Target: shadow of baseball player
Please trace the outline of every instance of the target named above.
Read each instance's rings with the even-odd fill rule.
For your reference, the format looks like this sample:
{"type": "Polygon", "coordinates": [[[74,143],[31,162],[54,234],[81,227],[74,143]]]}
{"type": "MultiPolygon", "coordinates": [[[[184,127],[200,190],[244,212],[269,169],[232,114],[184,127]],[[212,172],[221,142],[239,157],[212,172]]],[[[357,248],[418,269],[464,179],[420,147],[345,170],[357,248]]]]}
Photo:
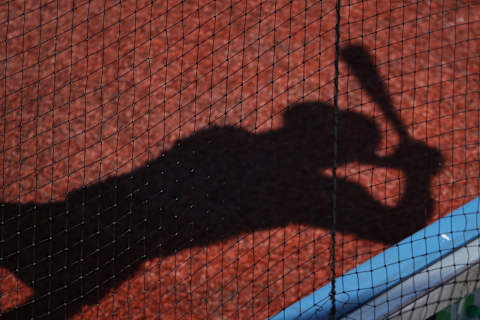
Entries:
{"type": "Polygon", "coordinates": [[[138,170],[71,192],[65,201],[45,204],[23,203],[3,203],[0,208],[4,218],[1,227],[2,264],[34,290],[33,299],[3,314],[3,319],[64,318],[79,312],[83,305],[94,304],[133,274],[145,260],[157,256],[167,256],[189,247],[204,246],[245,233],[294,224],[303,224],[331,229],[332,225],[332,203],[333,179],[321,172],[332,167],[334,155],[334,119],[338,119],[337,160],[339,165],[355,162],[401,170],[407,179],[406,187],[396,206],[390,208],[374,198],[364,187],[340,178],[336,180],[336,231],[393,244],[424,226],[434,206],[429,187],[432,176],[440,170],[442,159],[438,151],[411,138],[396,115],[388,93],[367,52],[360,46],[350,46],[343,49],[342,56],[365,89],[395,127],[401,139],[397,149],[390,155],[382,157],[375,154],[382,135],[374,121],[358,113],[343,111],[335,112],[333,106],[320,102],[307,102],[291,106],[284,114],[284,127],[267,133],[255,134],[235,127],[216,127],[205,129],[177,142],[176,146],[138,170]]]}

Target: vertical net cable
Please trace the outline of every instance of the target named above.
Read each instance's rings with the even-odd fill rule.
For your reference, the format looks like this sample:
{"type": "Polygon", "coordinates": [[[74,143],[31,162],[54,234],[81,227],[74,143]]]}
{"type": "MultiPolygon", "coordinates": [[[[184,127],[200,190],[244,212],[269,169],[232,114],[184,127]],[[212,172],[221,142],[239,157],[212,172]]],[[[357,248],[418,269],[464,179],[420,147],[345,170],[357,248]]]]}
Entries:
{"type": "Polygon", "coordinates": [[[334,66],[335,70],[334,81],[334,91],[333,104],[334,108],[333,117],[333,152],[332,175],[332,218],[331,241],[331,289],[330,296],[332,308],[331,307],[330,319],[336,319],[336,249],[336,239],[337,217],[337,163],[338,141],[338,135],[339,109],[338,105],[339,83],[339,70],[340,48],[340,35],[341,1],[337,0],[335,10],[336,14],[335,35],[335,59],[334,66]]]}
{"type": "MultiPolygon", "coordinates": [[[[403,265],[388,275],[404,274],[429,256],[419,248],[424,245],[434,251],[432,255],[445,253],[441,246],[454,237],[446,231],[410,237],[430,226],[451,226],[463,217],[473,226],[456,225],[465,237],[479,230],[471,208],[480,193],[480,108],[480,9],[478,1],[240,0],[63,0],[2,0],[0,10],[0,318],[143,319],[268,319],[297,319],[321,312],[323,318],[337,319],[346,312],[342,296],[360,297],[363,289],[376,293],[388,280],[374,284],[379,269],[393,270],[397,264],[385,259],[367,270],[356,269],[392,248],[399,251],[405,238],[410,249],[397,255],[403,265]],[[314,292],[316,306],[298,303],[314,292]],[[366,286],[361,290],[351,289],[354,282],[366,286]],[[297,306],[291,318],[288,306],[297,306]]],[[[415,315],[458,302],[457,292],[443,292],[436,301],[416,300],[415,315]]],[[[451,278],[451,285],[466,291],[480,280],[473,268],[465,278],[451,278]]],[[[431,279],[451,266],[445,264],[425,272],[431,279]]],[[[377,312],[384,310],[371,299],[369,306],[377,312]]],[[[399,297],[409,299],[409,291],[403,287],[399,297]]],[[[466,267],[457,256],[454,268],[466,267]]],[[[410,315],[409,309],[397,309],[398,314],[410,315]]],[[[479,294],[465,303],[469,308],[479,294]]]]}

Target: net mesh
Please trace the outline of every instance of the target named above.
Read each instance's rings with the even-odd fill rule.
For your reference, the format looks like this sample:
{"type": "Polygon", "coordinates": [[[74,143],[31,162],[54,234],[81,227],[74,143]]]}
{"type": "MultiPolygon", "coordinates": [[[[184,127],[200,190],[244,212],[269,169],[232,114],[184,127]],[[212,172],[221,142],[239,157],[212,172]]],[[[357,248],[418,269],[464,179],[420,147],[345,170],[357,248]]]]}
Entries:
{"type": "Polygon", "coordinates": [[[409,235],[479,195],[480,121],[480,3],[476,1],[269,1],[251,0],[231,1],[120,0],[9,1],[0,3],[0,144],[1,189],[0,240],[0,309],[5,319],[47,318],[184,319],[263,319],[273,315],[409,235]]]}

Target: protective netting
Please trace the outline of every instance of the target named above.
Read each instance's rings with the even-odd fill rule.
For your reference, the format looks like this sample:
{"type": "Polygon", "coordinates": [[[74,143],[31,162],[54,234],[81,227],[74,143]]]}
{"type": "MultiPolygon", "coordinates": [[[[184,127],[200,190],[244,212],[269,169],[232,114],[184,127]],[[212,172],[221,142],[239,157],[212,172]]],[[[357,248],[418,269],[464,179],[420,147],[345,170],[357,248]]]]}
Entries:
{"type": "Polygon", "coordinates": [[[267,318],[480,194],[480,3],[476,1],[282,1],[67,0],[59,1],[9,0],[0,4],[1,201],[0,228],[0,309],[5,319],[49,318],[182,319],[262,319],[267,318]]]}

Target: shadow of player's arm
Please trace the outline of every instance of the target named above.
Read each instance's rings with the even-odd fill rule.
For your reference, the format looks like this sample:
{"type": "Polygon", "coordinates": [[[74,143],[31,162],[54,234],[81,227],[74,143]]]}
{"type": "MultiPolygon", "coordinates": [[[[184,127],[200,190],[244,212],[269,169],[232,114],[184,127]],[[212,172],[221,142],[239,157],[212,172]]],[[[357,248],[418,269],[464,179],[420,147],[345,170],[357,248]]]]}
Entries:
{"type": "Polygon", "coordinates": [[[413,142],[400,146],[398,150],[389,156],[381,157],[375,155],[361,161],[374,166],[398,169],[404,173],[405,187],[400,192],[398,201],[395,206],[390,207],[383,204],[369,195],[367,190],[340,178],[337,187],[339,193],[337,205],[340,209],[338,219],[339,227],[349,229],[349,224],[354,224],[356,234],[364,238],[372,238],[373,233],[378,240],[388,244],[393,244],[412,234],[425,226],[433,211],[434,203],[430,189],[431,180],[434,174],[440,170],[442,163],[442,157],[439,151],[420,142],[413,142]],[[358,214],[341,215],[348,210],[358,210],[358,214]],[[349,204],[355,204],[353,208],[346,208],[342,207],[344,203],[349,204]],[[355,200],[351,196],[358,196],[355,200]]]}

